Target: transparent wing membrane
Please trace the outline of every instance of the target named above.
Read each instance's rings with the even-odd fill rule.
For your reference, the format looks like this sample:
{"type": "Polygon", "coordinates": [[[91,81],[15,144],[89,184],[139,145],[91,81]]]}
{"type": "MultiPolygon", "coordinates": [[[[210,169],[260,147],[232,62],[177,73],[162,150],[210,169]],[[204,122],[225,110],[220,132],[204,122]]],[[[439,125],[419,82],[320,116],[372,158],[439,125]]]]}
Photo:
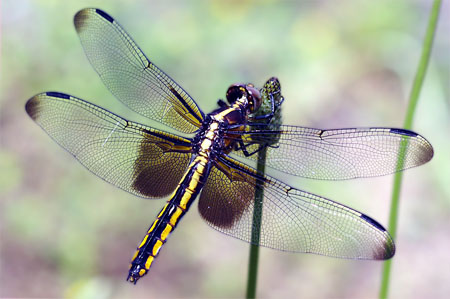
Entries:
{"type": "Polygon", "coordinates": [[[219,163],[212,169],[208,180],[200,195],[199,210],[202,217],[214,228],[221,232],[252,244],[252,234],[255,188],[257,181],[264,186],[264,195],[262,213],[256,216],[261,222],[261,231],[259,245],[279,250],[310,253],[344,258],[363,259],[386,259],[392,257],[395,252],[394,242],[387,231],[373,219],[350,208],[330,200],[289,186],[269,176],[260,177],[255,170],[230,158],[221,158],[219,163]]]}
{"type": "Polygon", "coordinates": [[[175,189],[185,170],[190,160],[191,154],[190,140],[150,128],[124,119],[106,110],[77,98],[62,93],[49,92],[35,95],[26,103],[26,111],[55,141],[69,152],[89,170],[106,181],[126,191],[138,196],[151,198],[167,196],[175,189]]]}
{"type": "Polygon", "coordinates": [[[88,8],[78,12],[74,19],[75,26],[88,59],[108,89],[121,101],[133,110],[142,115],[185,133],[191,133],[195,131],[201,126],[203,119],[203,114],[194,101],[179,85],[150,61],[123,28],[109,15],[98,9],[88,8]]]}
{"type": "MultiPolygon", "coordinates": [[[[432,145],[423,137],[409,130],[386,128],[356,128],[324,130],[311,128],[282,125],[279,131],[264,130],[242,131],[241,135],[247,145],[246,150],[250,153],[255,152],[261,144],[271,144],[275,131],[279,139],[278,143],[267,147],[266,166],[292,175],[315,179],[332,180],[337,180],[387,175],[398,171],[421,165],[429,161],[433,155],[432,145]],[[403,165],[398,163],[400,154],[404,154],[403,165]],[[252,143],[252,139],[257,139],[259,143],[252,143]]],[[[257,154],[247,156],[240,150],[231,153],[249,160],[257,160],[257,154]]]]}

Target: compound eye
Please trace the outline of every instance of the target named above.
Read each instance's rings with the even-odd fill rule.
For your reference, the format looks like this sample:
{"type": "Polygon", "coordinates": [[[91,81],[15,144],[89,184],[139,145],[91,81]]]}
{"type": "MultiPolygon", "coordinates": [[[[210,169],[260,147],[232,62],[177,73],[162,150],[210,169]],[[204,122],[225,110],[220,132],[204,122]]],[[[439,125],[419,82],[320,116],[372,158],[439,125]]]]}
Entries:
{"type": "Polygon", "coordinates": [[[248,94],[249,101],[250,105],[250,109],[252,113],[253,112],[257,111],[260,107],[262,103],[262,101],[260,93],[253,85],[254,84],[248,84],[246,87],[248,94]]]}
{"type": "Polygon", "coordinates": [[[228,89],[226,95],[227,100],[229,104],[233,104],[235,102],[244,95],[248,94],[245,88],[242,84],[232,84],[228,89]]]}

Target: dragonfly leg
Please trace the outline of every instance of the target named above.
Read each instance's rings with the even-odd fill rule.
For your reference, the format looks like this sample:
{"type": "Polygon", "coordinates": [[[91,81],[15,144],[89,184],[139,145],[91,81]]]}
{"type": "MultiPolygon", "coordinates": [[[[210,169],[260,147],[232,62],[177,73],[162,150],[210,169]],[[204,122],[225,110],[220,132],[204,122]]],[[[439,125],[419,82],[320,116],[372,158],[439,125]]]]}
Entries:
{"type": "Polygon", "coordinates": [[[221,108],[228,107],[227,103],[221,99],[220,98],[217,102],[218,106],[221,108]]]}
{"type": "Polygon", "coordinates": [[[251,156],[267,147],[268,145],[267,143],[261,144],[257,142],[251,142],[247,144],[243,144],[245,143],[241,140],[236,145],[235,150],[241,150],[244,154],[246,157],[251,156]],[[258,144],[258,148],[252,152],[250,152],[246,149],[250,146],[255,144],[258,144]]]}

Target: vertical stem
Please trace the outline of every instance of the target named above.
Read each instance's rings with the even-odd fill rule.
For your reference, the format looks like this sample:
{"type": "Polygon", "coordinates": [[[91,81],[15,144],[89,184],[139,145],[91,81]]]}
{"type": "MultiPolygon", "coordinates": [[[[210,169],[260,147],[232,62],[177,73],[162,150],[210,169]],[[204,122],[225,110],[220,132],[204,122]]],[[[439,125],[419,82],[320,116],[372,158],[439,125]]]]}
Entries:
{"type": "MultiPolygon", "coordinates": [[[[260,124],[255,123],[251,126],[251,130],[255,133],[259,130],[265,131],[262,135],[253,134],[251,138],[253,142],[259,144],[257,164],[257,172],[260,177],[264,178],[265,174],[265,165],[267,154],[267,147],[277,143],[279,139],[278,129],[282,123],[281,110],[281,105],[284,99],[281,93],[281,86],[279,80],[275,77],[271,77],[264,85],[260,92],[261,93],[262,105],[254,115],[256,120],[256,116],[265,116],[260,120],[260,124]],[[272,133],[268,135],[266,131],[272,131],[272,133]],[[271,114],[270,118],[266,117],[271,114]]],[[[264,179],[258,179],[257,178],[255,186],[255,192],[252,224],[251,241],[249,259],[246,298],[255,298],[256,294],[259,248],[261,232],[261,226],[263,214],[264,184],[264,179]]]]}
{"type": "MultiPolygon", "coordinates": [[[[440,10],[441,0],[434,0],[431,10],[426,34],[423,45],[422,52],[415,78],[413,84],[410,96],[407,112],[404,123],[404,129],[411,129],[415,110],[423,83],[428,65],[439,14],[440,10]]],[[[391,200],[391,204],[388,228],[394,240],[396,236],[400,194],[402,179],[402,172],[396,172],[394,179],[394,185],[391,200]]],[[[389,284],[392,260],[389,260],[384,263],[379,297],[383,299],[388,297],[389,284]]],[[[401,147],[400,157],[397,165],[400,166],[403,164],[404,152],[404,148],[401,147]]]]}
{"type": "MultiPolygon", "coordinates": [[[[251,241],[250,250],[249,265],[247,285],[246,298],[256,298],[257,273],[258,269],[259,247],[260,238],[260,234],[262,215],[262,210],[264,194],[263,183],[262,181],[258,181],[255,190],[255,201],[253,213],[252,237],[251,241]]],[[[265,163],[267,150],[268,149],[264,148],[258,152],[258,156],[257,171],[259,175],[264,176],[265,170],[265,163]]]]}

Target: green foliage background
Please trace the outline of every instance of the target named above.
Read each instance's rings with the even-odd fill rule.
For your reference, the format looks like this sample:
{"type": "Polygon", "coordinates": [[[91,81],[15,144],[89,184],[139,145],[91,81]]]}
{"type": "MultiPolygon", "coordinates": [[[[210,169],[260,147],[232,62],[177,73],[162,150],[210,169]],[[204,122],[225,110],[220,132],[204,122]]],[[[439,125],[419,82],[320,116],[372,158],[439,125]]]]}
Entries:
{"type": "MultiPolygon", "coordinates": [[[[325,128],[365,126],[400,127],[403,122],[407,100],[419,57],[431,2],[425,0],[373,1],[350,0],[281,2],[277,1],[106,1],[8,0],[1,3],[1,43],[0,150],[0,297],[78,297],[82,298],[165,297],[242,297],[245,291],[248,245],[216,232],[203,223],[194,206],[171,237],[147,276],[135,286],[125,282],[129,261],[134,250],[164,202],[138,199],[109,185],[91,174],[60,148],[28,118],[24,110],[25,101],[38,92],[53,90],[66,92],[93,102],[128,118],[153,125],[122,106],[106,89],[87,61],[72,24],[72,18],[79,9],[90,6],[104,9],[121,23],[152,61],[164,70],[186,89],[207,113],[214,108],[218,98],[223,98],[227,87],[233,82],[252,82],[259,87],[271,76],[278,76],[286,99],[283,108],[284,123],[325,128]]],[[[449,250],[450,204],[449,77],[450,27],[449,2],[444,0],[430,66],[416,113],[414,129],[428,138],[435,148],[435,156],[429,164],[406,172],[403,186],[396,254],[393,261],[391,297],[446,297],[450,292],[450,259],[449,250]]],[[[263,297],[341,297],[370,298],[377,297],[382,263],[341,260],[311,255],[291,254],[262,248],[258,292],[263,297]]],[[[317,182],[272,174],[289,183],[348,205],[375,218],[386,226],[392,177],[340,182],[317,182]]]]}

